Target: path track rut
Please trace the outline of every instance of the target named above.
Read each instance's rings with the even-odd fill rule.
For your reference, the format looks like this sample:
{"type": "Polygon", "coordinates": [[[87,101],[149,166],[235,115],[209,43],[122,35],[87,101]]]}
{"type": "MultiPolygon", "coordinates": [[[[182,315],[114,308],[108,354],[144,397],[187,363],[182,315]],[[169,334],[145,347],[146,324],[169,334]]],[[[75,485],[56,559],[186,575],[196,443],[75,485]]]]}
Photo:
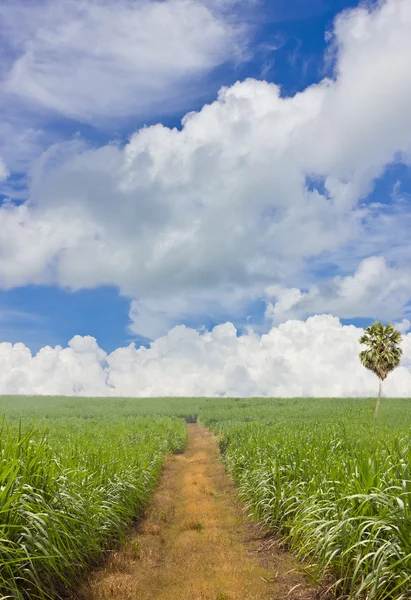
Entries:
{"type": "Polygon", "coordinates": [[[278,549],[276,544],[259,536],[258,528],[250,524],[236,501],[233,485],[223,470],[215,437],[209,432],[197,424],[189,424],[188,429],[188,443],[184,453],[168,457],[161,481],[144,518],[138,525],[130,530],[126,543],[118,552],[114,552],[103,568],[92,573],[80,597],[86,600],[306,600],[317,598],[317,593],[297,570],[295,561],[291,555],[278,549]]]}

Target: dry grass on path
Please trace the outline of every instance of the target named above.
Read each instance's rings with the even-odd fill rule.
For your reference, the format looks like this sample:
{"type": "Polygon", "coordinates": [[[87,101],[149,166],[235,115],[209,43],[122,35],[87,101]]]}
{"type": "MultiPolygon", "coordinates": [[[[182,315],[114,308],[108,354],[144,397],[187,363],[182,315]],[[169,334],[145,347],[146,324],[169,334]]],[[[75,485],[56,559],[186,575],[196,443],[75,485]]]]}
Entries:
{"type": "Polygon", "coordinates": [[[224,472],[215,439],[209,432],[197,425],[188,425],[189,439],[185,453],[169,457],[160,483],[144,520],[130,532],[127,542],[121,550],[113,553],[105,566],[91,575],[81,595],[86,600],[310,600],[317,597],[314,589],[310,588],[296,568],[295,562],[289,554],[282,552],[273,544],[262,544],[258,537],[257,529],[249,524],[235,500],[233,486],[224,472]]]}

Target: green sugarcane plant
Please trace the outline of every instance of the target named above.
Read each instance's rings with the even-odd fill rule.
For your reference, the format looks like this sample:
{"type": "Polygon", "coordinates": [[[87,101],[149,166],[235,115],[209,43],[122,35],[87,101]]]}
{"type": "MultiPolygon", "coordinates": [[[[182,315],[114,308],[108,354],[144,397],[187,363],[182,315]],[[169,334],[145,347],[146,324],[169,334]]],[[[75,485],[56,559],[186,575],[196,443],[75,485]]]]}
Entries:
{"type": "Polygon", "coordinates": [[[378,417],[379,410],[381,399],[382,383],[391,371],[400,364],[402,354],[402,350],[398,345],[403,341],[400,332],[396,330],[393,324],[388,324],[385,326],[380,322],[375,322],[366,328],[363,335],[359,339],[359,344],[364,344],[369,347],[359,353],[359,357],[363,365],[377,375],[379,382],[379,388],[377,401],[374,413],[374,418],[378,417]]]}

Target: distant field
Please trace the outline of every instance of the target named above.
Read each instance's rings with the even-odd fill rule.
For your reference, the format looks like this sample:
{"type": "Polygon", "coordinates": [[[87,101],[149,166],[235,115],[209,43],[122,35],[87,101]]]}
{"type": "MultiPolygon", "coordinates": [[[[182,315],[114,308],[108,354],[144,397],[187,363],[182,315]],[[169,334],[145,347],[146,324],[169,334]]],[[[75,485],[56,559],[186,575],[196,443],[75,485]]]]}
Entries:
{"type": "Polygon", "coordinates": [[[372,419],[375,399],[204,399],[174,398],[146,399],[15,397],[0,397],[0,415],[5,414],[1,434],[0,503],[0,594],[14,598],[58,598],[60,590],[70,585],[120,537],[127,523],[138,515],[157,482],[166,453],[182,449],[186,438],[184,420],[198,420],[217,434],[226,468],[236,481],[242,499],[258,521],[282,535],[293,550],[310,562],[312,576],[319,579],[331,571],[337,596],[375,600],[411,598],[411,399],[383,399],[379,420],[372,419]]]}
{"type": "Polygon", "coordinates": [[[208,401],[204,399],[178,398],[111,398],[95,398],[36,396],[32,397],[22,396],[0,396],[0,415],[6,413],[10,419],[60,419],[64,418],[93,419],[120,419],[139,416],[168,416],[183,417],[198,414],[201,408],[208,401]]]}
{"type": "MultiPolygon", "coordinates": [[[[242,421],[255,420],[276,421],[285,419],[312,420],[325,423],[337,419],[347,420],[360,418],[372,424],[372,416],[376,399],[372,398],[239,398],[232,399],[222,398],[108,398],[32,396],[0,396],[0,415],[6,414],[8,418],[29,420],[70,418],[87,419],[100,419],[123,418],[139,416],[197,417],[210,423],[214,420],[220,422],[238,420],[242,421]]],[[[411,426],[411,399],[402,398],[396,399],[383,398],[381,408],[381,417],[377,423],[397,429],[409,430],[411,426]]]]}

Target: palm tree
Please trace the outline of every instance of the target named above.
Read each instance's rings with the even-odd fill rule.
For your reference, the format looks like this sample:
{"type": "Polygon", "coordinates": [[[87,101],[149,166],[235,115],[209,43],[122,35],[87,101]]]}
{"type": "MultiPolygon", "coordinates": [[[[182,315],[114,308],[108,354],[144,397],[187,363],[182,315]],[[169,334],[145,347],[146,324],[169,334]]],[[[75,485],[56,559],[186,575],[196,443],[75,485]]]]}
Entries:
{"type": "Polygon", "coordinates": [[[403,341],[400,332],[396,330],[393,324],[388,324],[385,326],[380,322],[375,322],[366,328],[363,335],[359,339],[359,343],[367,345],[368,349],[361,351],[359,357],[363,365],[374,372],[377,376],[379,380],[379,389],[377,403],[375,408],[374,417],[378,416],[381,397],[382,382],[393,369],[399,365],[401,358],[402,350],[398,345],[403,341]]]}

